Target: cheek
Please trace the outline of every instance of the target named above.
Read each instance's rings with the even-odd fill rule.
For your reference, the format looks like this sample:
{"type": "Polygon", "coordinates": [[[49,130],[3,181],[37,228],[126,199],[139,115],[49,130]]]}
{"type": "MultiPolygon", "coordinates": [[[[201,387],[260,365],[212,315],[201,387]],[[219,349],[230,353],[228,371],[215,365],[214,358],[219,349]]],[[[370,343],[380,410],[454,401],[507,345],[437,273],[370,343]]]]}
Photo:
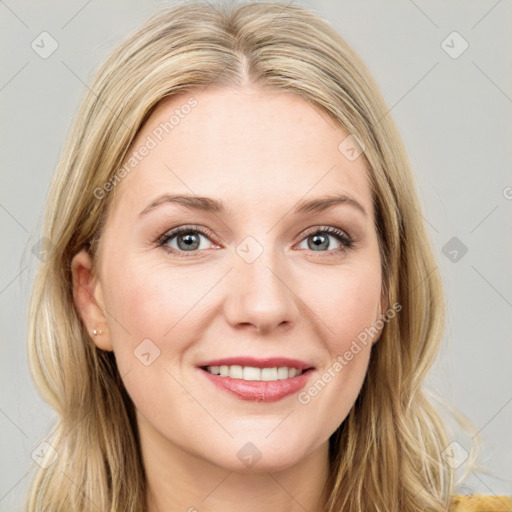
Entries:
{"type": "Polygon", "coordinates": [[[359,394],[367,371],[372,344],[368,332],[378,319],[381,290],[381,276],[378,265],[365,268],[346,267],[327,280],[323,280],[321,288],[317,285],[315,293],[309,295],[315,313],[318,317],[326,354],[323,365],[319,370],[315,379],[298,396],[299,403],[316,417],[323,418],[321,424],[322,436],[328,437],[347,417],[359,394]]]}
{"type": "Polygon", "coordinates": [[[381,294],[381,287],[380,272],[369,272],[362,274],[357,274],[347,277],[340,285],[341,289],[339,290],[337,295],[338,305],[336,309],[337,315],[335,330],[342,332],[347,335],[352,339],[356,338],[364,329],[374,324],[378,316],[381,294]]]}
{"type": "Polygon", "coordinates": [[[380,265],[377,261],[374,265],[349,265],[342,267],[336,272],[331,272],[324,278],[318,275],[311,276],[308,283],[304,283],[304,297],[307,297],[307,303],[319,318],[320,324],[324,326],[324,338],[331,353],[347,350],[346,346],[363,331],[374,324],[378,317],[381,297],[381,280],[380,265]]]}
{"type": "Polygon", "coordinates": [[[151,358],[165,355],[167,361],[180,356],[190,344],[199,338],[201,326],[198,320],[209,301],[205,296],[219,278],[210,271],[193,266],[171,269],[163,262],[149,263],[142,258],[125,258],[122,265],[109,265],[105,273],[108,277],[106,301],[109,312],[108,318],[114,349],[120,370],[129,371],[134,363],[141,363],[136,358],[141,350],[147,353],[145,347],[149,350],[151,358]]]}
{"type": "Polygon", "coordinates": [[[184,379],[179,373],[179,361],[198,337],[198,323],[190,320],[200,312],[200,307],[193,307],[211,286],[208,281],[201,283],[201,278],[192,280],[186,272],[174,271],[140,260],[125,258],[122,265],[112,265],[107,269],[109,297],[106,303],[109,310],[108,321],[118,368],[127,390],[137,408],[147,417],[151,417],[153,422],[168,421],[168,410],[187,407],[187,395],[173,378],[180,382],[184,379]],[[168,407],[161,407],[163,402],[168,407]]]}

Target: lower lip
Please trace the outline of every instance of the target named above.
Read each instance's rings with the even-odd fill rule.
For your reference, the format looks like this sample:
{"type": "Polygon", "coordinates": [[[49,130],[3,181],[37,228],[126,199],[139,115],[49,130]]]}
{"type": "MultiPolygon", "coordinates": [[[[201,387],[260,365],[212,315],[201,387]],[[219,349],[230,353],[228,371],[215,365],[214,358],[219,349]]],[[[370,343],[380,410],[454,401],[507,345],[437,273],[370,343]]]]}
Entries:
{"type": "Polygon", "coordinates": [[[233,394],[243,400],[263,402],[274,402],[297,392],[305,386],[313,370],[311,369],[305,371],[300,375],[291,378],[273,381],[250,381],[221,376],[212,374],[200,368],[198,369],[214,384],[220,388],[233,394]]]}

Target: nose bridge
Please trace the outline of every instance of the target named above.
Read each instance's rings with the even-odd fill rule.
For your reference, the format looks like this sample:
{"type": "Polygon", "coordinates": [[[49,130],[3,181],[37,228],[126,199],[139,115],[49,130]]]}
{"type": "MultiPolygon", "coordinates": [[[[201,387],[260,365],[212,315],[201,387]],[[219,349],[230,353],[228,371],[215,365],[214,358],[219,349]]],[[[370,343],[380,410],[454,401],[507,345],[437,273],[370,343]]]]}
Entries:
{"type": "Polygon", "coordinates": [[[230,298],[228,310],[228,319],[232,324],[248,323],[252,324],[260,330],[268,330],[276,327],[284,322],[294,323],[298,314],[297,298],[293,292],[292,276],[287,267],[284,255],[279,252],[278,244],[272,242],[273,236],[268,233],[264,236],[260,235],[257,237],[249,235],[235,248],[232,277],[233,285],[230,290],[230,298]]]}

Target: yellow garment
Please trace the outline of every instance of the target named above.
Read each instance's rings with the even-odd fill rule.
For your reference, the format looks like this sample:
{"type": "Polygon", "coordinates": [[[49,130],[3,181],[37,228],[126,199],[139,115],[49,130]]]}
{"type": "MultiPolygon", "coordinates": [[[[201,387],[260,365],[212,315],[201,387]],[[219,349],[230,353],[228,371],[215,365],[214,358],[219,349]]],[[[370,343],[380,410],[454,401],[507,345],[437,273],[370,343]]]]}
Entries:
{"type": "Polygon", "coordinates": [[[455,495],[453,498],[453,503],[450,512],[512,512],[512,496],[499,495],[495,496],[491,495],[455,495]]]}

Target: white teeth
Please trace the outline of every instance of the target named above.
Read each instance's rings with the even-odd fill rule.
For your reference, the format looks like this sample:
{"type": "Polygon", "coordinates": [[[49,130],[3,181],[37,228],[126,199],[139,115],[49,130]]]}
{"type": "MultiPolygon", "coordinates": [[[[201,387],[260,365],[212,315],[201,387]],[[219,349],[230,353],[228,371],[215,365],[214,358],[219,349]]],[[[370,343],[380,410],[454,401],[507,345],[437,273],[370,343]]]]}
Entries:
{"type": "Polygon", "coordinates": [[[255,380],[257,381],[262,380],[262,371],[260,368],[250,367],[244,367],[243,370],[243,380],[255,380]]]}
{"type": "Polygon", "coordinates": [[[279,367],[277,370],[277,379],[285,379],[289,377],[289,372],[290,370],[286,367],[279,367]]]}
{"type": "Polygon", "coordinates": [[[263,368],[261,371],[261,380],[266,381],[273,381],[278,380],[278,373],[277,368],[263,368]]]}
{"type": "Polygon", "coordinates": [[[231,365],[229,368],[229,377],[238,379],[242,379],[243,377],[243,367],[239,365],[231,365]]]}
{"type": "Polygon", "coordinates": [[[250,381],[271,381],[282,380],[294,377],[301,374],[303,370],[298,370],[297,368],[289,367],[259,368],[247,366],[235,365],[222,365],[220,366],[208,366],[207,371],[215,375],[219,375],[222,377],[228,377],[250,381]]]}

